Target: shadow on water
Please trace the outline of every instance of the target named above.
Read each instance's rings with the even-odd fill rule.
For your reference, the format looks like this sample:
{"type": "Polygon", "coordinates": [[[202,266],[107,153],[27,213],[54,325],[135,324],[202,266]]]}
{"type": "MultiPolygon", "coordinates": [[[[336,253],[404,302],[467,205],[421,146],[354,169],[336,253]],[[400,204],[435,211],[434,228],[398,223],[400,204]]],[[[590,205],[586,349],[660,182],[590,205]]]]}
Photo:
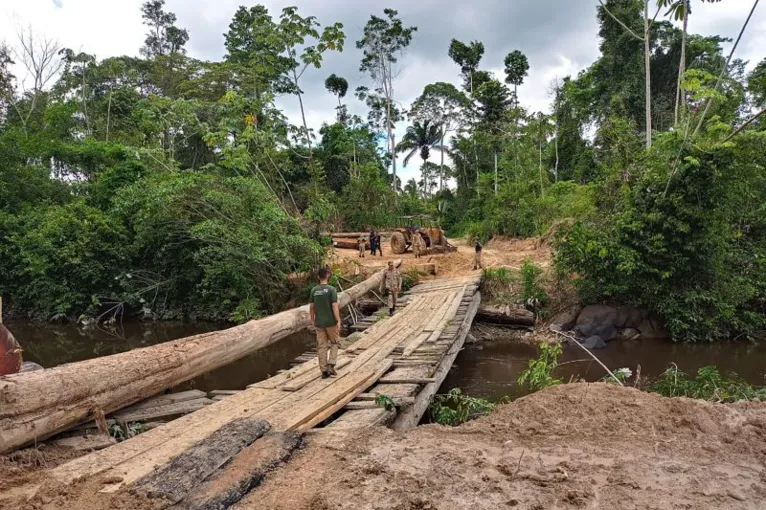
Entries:
{"type": "MultiPolygon", "coordinates": [[[[656,378],[672,363],[676,363],[680,369],[688,373],[694,373],[703,366],[716,365],[722,374],[734,372],[751,384],[766,385],[766,344],[754,344],[739,342],[724,342],[713,344],[676,344],[669,341],[655,340],[611,341],[605,349],[594,351],[595,355],[611,369],[627,367],[635,373],[637,365],[641,365],[642,377],[656,378]]],[[[516,380],[527,365],[528,360],[538,356],[536,345],[516,341],[498,340],[467,346],[458,356],[456,363],[438,392],[443,393],[457,386],[469,395],[495,401],[507,396],[515,399],[527,393],[524,388],[517,385],[516,380]]],[[[564,348],[555,376],[567,382],[571,378],[580,378],[590,381],[599,381],[605,374],[603,369],[582,350],[572,345],[564,348]]]]}
{"type": "MultiPolygon", "coordinates": [[[[203,333],[225,329],[231,326],[213,323],[186,323],[176,322],[154,323],[128,322],[114,329],[89,328],[85,329],[72,325],[56,325],[15,322],[8,325],[24,350],[23,356],[25,361],[31,361],[48,368],[64,364],[115,354],[203,333]]],[[[177,389],[199,389],[205,391],[220,389],[244,389],[247,385],[264,379],[287,367],[290,361],[308,349],[313,343],[313,335],[306,331],[295,334],[238,361],[182,384],[177,389]]]]}

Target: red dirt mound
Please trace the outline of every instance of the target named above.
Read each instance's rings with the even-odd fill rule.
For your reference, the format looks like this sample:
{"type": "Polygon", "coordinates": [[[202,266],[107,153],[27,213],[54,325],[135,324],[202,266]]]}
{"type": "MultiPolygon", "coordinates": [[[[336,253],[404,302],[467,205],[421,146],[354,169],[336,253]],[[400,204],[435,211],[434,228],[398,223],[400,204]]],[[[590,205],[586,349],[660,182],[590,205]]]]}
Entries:
{"type": "Polygon", "coordinates": [[[242,509],[496,509],[501,508],[548,509],[554,508],[693,509],[766,509],[766,403],[714,404],[687,399],[669,399],[632,389],[601,383],[564,385],[546,390],[500,407],[492,415],[460,427],[422,426],[402,437],[384,428],[332,445],[318,436],[310,447],[236,507],[242,509]]]}

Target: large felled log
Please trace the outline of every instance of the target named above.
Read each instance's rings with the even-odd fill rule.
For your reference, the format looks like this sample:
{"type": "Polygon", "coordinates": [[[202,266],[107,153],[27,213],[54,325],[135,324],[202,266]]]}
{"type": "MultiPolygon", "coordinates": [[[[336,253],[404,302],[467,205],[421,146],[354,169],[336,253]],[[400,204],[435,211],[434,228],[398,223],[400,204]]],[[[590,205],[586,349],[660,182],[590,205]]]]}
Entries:
{"type": "Polygon", "coordinates": [[[344,232],[342,233],[335,233],[331,234],[331,239],[352,239],[356,240],[361,237],[369,238],[369,232],[344,232]]]}
{"type": "MultiPolygon", "coordinates": [[[[102,412],[109,413],[157,394],[164,390],[242,358],[287,336],[310,326],[309,307],[305,305],[222,331],[203,334],[110,356],[64,365],[48,370],[0,377],[0,453],[5,453],[35,440],[40,440],[90,419],[102,412]]],[[[339,304],[343,308],[379,285],[385,274],[380,271],[365,281],[339,294],[339,304]]]]}
{"type": "MultiPolygon", "coordinates": [[[[358,239],[337,239],[333,238],[333,244],[336,248],[345,249],[358,249],[359,245],[358,243],[358,239]]],[[[365,250],[370,250],[369,241],[365,241],[365,250]]]]}
{"type": "Polygon", "coordinates": [[[481,305],[478,310],[476,317],[480,321],[509,326],[533,326],[535,323],[535,314],[521,306],[509,306],[481,305]]]}
{"type": "Polygon", "coordinates": [[[417,264],[408,264],[404,267],[404,271],[415,270],[419,273],[427,275],[437,275],[437,264],[433,262],[429,263],[417,264]]]}

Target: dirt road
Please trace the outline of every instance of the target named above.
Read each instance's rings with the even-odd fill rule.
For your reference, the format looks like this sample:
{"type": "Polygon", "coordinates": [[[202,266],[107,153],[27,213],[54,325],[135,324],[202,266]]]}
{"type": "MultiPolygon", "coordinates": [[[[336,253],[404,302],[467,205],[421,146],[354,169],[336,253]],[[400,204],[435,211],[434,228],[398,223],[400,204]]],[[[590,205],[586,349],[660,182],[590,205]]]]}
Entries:
{"type": "MultiPolygon", "coordinates": [[[[384,240],[384,256],[372,257],[368,251],[364,258],[359,258],[357,250],[343,249],[335,249],[335,260],[339,262],[356,263],[367,267],[382,266],[389,260],[402,259],[406,270],[407,265],[422,262],[436,262],[438,266],[437,278],[447,278],[466,275],[472,273],[474,258],[474,248],[464,239],[449,239],[450,243],[458,248],[458,252],[442,253],[430,253],[419,260],[409,251],[400,255],[393,254],[388,243],[384,240]]],[[[537,239],[493,239],[483,247],[483,262],[485,267],[509,266],[518,268],[527,257],[544,267],[550,266],[551,256],[550,250],[547,245],[539,246],[537,239]]]]}
{"type": "Polygon", "coordinates": [[[489,416],[456,428],[431,425],[420,427],[401,437],[388,429],[376,429],[358,437],[326,444],[320,434],[310,441],[314,443],[289,464],[271,475],[264,485],[234,507],[240,510],[441,509],[559,509],[578,508],[609,509],[762,509],[766,507],[766,403],[714,404],[687,399],[669,399],[616,385],[582,383],[551,388],[504,405],[489,416]]]}

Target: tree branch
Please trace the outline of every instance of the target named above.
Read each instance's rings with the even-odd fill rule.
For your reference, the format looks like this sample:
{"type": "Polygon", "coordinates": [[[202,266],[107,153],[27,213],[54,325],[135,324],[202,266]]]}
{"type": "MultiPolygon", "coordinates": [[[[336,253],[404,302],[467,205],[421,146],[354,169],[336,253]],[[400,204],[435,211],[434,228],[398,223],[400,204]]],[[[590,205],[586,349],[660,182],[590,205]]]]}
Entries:
{"type": "Polygon", "coordinates": [[[751,124],[766,113],[766,109],[764,109],[752,117],[737,129],[721,143],[725,143],[729,141],[734,137],[744,130],[747,126],[751,124]]]}
{"type": "Polygon", "coordinates": [[[641,41],[645,41],[645,38],[638,35],[624,23],[620,20],[614,15],[609,10],[605,5],[602,0],[599,0],[599,3],[606,13],[619,24],[631,35],[637,39],[641,41]]]}
{"type": "MultiPolygon", "coordinates": [[[[718,91],[724,75],[727,71],[734,54],[743,35],[750,21],[759,2],[759,0],[755,0],[747,18],[741,29],[737,39],[734,44],[728,57],[726,63],[723,67],[719,75],[715,86],[714,91],[718,91]]],[[[712,97],[706,101],[705,108],[693,133],[693,137],[697,135],[703,124],[705,118],[710,107],[713,102],[712,97]]]]}

